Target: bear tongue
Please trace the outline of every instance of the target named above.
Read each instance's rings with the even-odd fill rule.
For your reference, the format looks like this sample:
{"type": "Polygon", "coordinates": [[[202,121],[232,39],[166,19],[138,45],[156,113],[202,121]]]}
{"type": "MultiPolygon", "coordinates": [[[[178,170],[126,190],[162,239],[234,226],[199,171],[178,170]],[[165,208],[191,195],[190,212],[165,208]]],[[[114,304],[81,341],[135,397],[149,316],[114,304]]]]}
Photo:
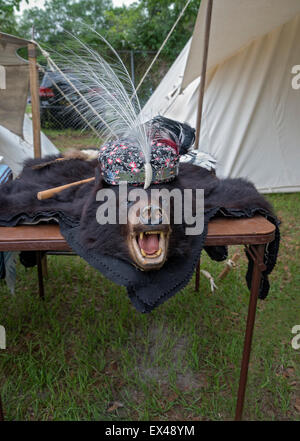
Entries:
{"type": "Polygon", "coordinates": [[[156,253],[159,249],[159,243],[158,236],[157,234],[153,234],[147,235],[144,234],[142,240],[139,236],[138,243],[141,249],[143,249],[146,253],[150,255],[156,253]]]}

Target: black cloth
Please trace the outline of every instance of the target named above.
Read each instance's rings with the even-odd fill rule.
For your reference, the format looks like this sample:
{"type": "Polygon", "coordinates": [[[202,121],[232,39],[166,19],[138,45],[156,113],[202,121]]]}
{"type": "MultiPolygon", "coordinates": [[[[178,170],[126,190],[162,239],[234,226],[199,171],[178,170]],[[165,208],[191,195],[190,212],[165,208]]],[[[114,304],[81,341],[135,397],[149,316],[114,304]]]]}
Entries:
{"type": "MultiPolygon", "coordinates": [[[[171,183],[159,186],[161,188],[203,188],[205,197],[205,220],[202,234],[195,236],[183,236],[184,225],[173,225],[168,259],[160,270],[144,272],[133,266],[127,253],[124,236],[118,226],[99,225],[96,221],[96,210],[100,203],[95,200],[96,191],[102,186],[99,170],[96,174],[96,181],[66,190],[51,199],[40,201],[35,197],[38,191],[83,179],[93,176],[97,161],[86,162],[78,159],[57,162],[41,169],[32,169],[33,165],[51,160],[49,157],[41,160],[31,160],[27,162],[20,177],[12,182],[1,185],[0,198],[0,226],[9,226],[55,219],[59,224],[61,232],[67,242],[74,251],[113,282],[126,287],[129,297],[138,311],[146,313],[151,311],[187,285],[192,276],[204,246],[209,220],[215,217],[252,217],[257,214],[263,215],[276,226],[276,238],[266,248],[264,259],[266,269],[263,274],[259,297],[265,299],[269,290],[268,276],[275,266],[280,241],[279,222],[268,202],[259,194],[250,182],[240,179],[229,179],[221,180],[212,175],[206,170],[190,164],[181,164],[179,176],[171,183]]],[[[226,247],[207,247],[207,253],[216,260],[223,260],[227,255],[226,247]]],[[[246,279],[250,289],[253,266],[251,259],[248,255],[249,263],[246,279]]]]}

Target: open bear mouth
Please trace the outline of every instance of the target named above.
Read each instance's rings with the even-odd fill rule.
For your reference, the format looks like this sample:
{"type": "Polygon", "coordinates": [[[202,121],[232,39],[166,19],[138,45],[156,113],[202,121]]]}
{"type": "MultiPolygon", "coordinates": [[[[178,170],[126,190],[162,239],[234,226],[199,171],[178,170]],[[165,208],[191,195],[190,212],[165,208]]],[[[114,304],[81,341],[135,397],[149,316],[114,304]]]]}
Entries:
{"type": "Polygon", "coordinates": [[[155,230],[150,230],[146,230],[132,233],[131,238],[132,251],[134,263],[141,269],[146,270],[155,269],[159,269],[164,263],[166,259],[167,250],[168,246],[169,235],[169,231],[155,230]]]}
{"type": "Polygon", "coordinates": [[[160,245],[160,239],[164,240],[164,234],[163,232],[153,231],[146,231],[144,232],[140,232],[137,236],[137,242],[140,248],[140,251],[143,257],[152,258],[158,257],[162,254],[162,249],[160,245]]]}

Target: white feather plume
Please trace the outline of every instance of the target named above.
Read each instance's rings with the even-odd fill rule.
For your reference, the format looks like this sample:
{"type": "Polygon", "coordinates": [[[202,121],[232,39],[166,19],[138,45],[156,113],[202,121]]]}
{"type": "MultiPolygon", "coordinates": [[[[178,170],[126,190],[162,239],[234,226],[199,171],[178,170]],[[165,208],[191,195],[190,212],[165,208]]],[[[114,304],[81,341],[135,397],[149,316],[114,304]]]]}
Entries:
{"type": "Polygon", "coordinates": [[[152,171],[150,163],[151,157],[151,141],[149,137],[149,131],[145,125],[141,123],[141,106],[133,84],[126,68],[120,57],[110,44],[100,35],[94,31],[97,36],[109,47],[115,58],[116,62],[113,67],[96,51],[89,47],[76,36],[72,36],[72,47],[66,47],[63,54],[52,51],[51,55],[42,48],[41,49],[48,62],[50,69],[57,72],[66,80],[63,92],[68,101],[81,117],[81,121],[88,121],[88,125],[96,128],[102,142],[108,142],[113,139],[128,137],[139,147],[144,156],[145,168],[145,189],[151,184],[152,176],[152,171]]]}

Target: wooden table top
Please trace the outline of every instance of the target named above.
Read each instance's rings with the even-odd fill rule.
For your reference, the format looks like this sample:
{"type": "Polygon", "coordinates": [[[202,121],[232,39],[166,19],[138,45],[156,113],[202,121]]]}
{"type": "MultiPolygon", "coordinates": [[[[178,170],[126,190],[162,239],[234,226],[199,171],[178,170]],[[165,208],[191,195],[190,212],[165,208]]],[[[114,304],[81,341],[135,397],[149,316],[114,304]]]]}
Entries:
{"type": "MultiPolygon", "coordinates": [[[[270,243],[274,238],[275,226],[262,216],[257,216],[247,219],[241,219],[221,218],[210,221],[208,225],[208,231],[205,246],[222,245],[259,244],[270,243]]],[[[31,250],[66,251],[72,251],[61,234],[58,225],[52,225],[40,224],[31,226],[27,225],[23,225],[15,227],[0,227],[0,251],[26,251],[31,250]]]]}

